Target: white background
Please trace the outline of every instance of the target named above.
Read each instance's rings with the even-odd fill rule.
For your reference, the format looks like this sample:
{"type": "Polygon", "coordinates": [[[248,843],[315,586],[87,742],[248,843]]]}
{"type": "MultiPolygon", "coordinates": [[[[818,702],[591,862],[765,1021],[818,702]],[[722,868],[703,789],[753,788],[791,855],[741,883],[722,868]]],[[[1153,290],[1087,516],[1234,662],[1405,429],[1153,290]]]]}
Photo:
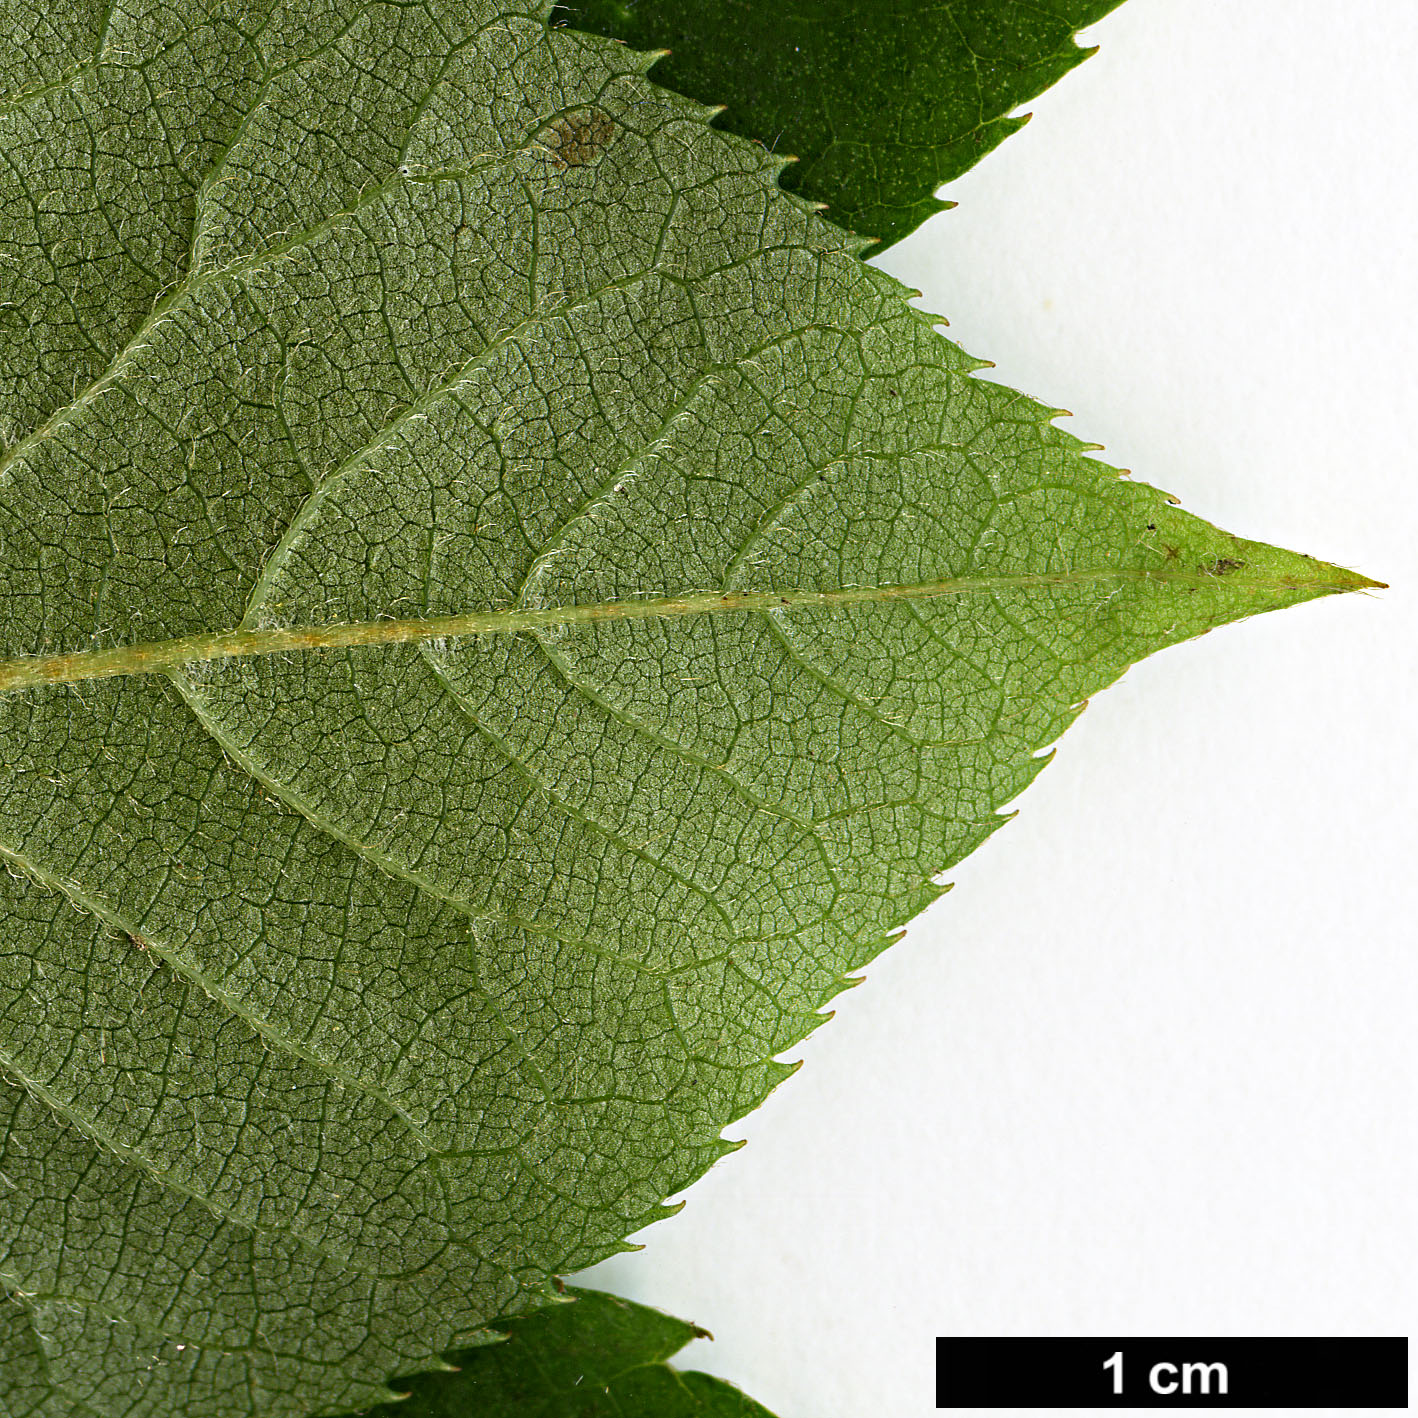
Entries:
{"type": "Polygon", "coordinates": [[[953,338],[999,365],[993,376],[1076,413],[1068,426],[1223,527],[1360,568],[1394,589],[1323,601],[1225,629],[1150,660],[1094,701],[1006,828],[952,874],[957,886],[841,1000],[836,1019],[796,1052],[808,1066],[730,1134],[751,1142],[692,1189],[684,1214],[637,1236],[647,1247],[581,1277],[705,1324],[718,1335],[683,1358],[734,1380],[784,1418],[928,1418],[935,1334],[1406,1334],[1415,1326],[1414,1085],[1418,918],[1414,718],[1418,640],[1418,330],[1418,5],[1409,0],[1131,0],[1084,36],[1102,51],[1032,106],[1036,119],[947,193],[959,202],[881,262],[951,318],[953,338]]]}

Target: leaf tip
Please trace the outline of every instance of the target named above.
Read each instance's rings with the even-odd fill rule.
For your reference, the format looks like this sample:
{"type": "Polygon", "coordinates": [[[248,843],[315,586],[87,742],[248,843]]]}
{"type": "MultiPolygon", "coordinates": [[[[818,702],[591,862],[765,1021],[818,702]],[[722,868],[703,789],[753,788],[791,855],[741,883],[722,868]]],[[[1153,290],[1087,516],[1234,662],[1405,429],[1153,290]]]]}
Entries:
{"type": "Polygon", "coordinates": [[[1264,576],[1273,590],[1280,593],[1289,604],[1297,592],[1303,600],[1335,594],[1389,589],[1388,584],[1346,567],[1325,562],[1305,554],[1292,552],[1266,544],[1238,541],[1238,558],[1218,561],[1211,570],[1213,575],[1222,576],[1246,566],[1264,576]]]}
{"type": "Polygon", "coordinates": [[[1335,566],[1326,568],[1335,575],[1335,590],[1342,592],[1362,592],[1391,589],[1390,584],[1369,577],[1361,573],[1348,568],[1335,566]]]}

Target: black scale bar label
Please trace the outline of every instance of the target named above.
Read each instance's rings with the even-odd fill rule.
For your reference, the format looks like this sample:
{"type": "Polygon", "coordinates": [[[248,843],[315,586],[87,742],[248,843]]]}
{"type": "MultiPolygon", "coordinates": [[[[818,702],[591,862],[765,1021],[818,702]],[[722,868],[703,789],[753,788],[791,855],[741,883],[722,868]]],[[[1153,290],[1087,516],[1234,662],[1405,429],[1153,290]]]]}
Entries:
{"type": "Polygon", "coordinates": [[[936,1361],[936,1408],[1211,1407],[1304,1408],[1408,1408],[1408,1340],[1404,1338],[938,1338],[936,1361]]]}

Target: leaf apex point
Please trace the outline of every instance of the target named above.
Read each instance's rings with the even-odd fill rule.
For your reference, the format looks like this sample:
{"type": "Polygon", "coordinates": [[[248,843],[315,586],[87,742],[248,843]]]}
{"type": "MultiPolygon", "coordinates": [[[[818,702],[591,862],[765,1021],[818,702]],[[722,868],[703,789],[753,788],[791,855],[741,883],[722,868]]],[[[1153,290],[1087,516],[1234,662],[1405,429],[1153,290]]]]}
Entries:
{"type": "Polygon", "coordinates": [[[1373,591],[1391,589],[1390,584],[1370,578],[1362,573],[1343,567],[1326,565],[1324,569],[1334,575],[1334,585],[1327,589],[1342,593],[1358,592],[1365,593],[1373,591]]]}

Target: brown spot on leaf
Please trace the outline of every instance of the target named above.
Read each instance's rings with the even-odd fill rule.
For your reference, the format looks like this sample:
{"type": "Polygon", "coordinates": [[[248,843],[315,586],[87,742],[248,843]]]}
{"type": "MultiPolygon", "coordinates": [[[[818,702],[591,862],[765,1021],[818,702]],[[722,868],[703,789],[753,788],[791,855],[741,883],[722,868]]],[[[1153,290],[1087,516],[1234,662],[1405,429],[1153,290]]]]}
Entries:
{"type": "Polygon", "coordinates": [[[558,168],[588,166],[614,141],[618,131],[617,124],[609,115],[598,109],[586,108],[563,115],[547,128],[543,143],[558,168]]]}
{"type": "Polygon", "coordinates": [[[1199,568],[1208,574],[1222,576],[1230,574],[1244,567],[1245,563],[1241,560],[1230,558],[1219,558],[1199,568]]]}

